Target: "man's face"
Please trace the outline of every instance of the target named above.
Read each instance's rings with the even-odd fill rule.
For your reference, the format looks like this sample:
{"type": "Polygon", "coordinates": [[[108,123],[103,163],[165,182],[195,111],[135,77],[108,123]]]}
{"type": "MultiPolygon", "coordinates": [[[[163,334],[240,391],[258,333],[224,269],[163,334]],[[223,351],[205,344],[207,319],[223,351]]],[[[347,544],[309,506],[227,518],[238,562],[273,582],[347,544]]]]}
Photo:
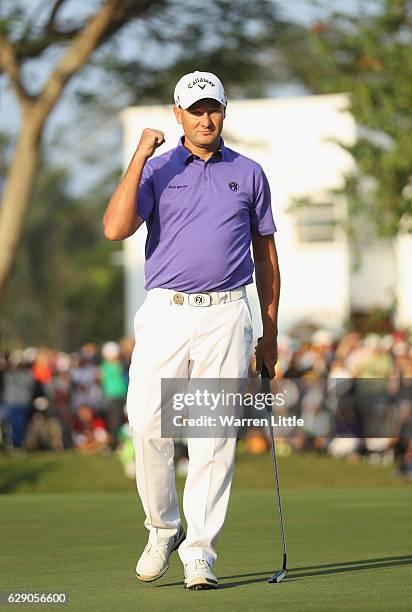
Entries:
{"type": "Polygon", "coordinates": [[[173,106],[177,122],[182,125],[185,135],[189,142],[198,147],[208,149],[218,142],[223,128],[223,123],[225,116],[225,107],[217,101],[212,99],[204,99],[198,101],[185,110],[179,107],[173,106]]]}

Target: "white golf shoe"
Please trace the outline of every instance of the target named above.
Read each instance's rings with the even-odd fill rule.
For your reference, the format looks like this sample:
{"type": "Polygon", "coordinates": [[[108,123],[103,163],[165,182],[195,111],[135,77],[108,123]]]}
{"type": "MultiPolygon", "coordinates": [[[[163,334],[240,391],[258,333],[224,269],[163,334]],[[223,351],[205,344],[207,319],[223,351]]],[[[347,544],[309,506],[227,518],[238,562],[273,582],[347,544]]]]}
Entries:
{"type": "Polygon", "coordinates": [[[156,544],[148,543],[138,561],[136,567],[136,578],[145,582],[150,582],[159,578],[166,572],[169,567],[169,561],[171,553],[177,549],[184,540],[186,536],[184,529],[181,525],[178,532],[174,537],[156,544]]]}
{"type": "Polygon", "coordinates": [[[212,572],[210,565],[205,560],[197,559],[184,565],[185,579],[184,583],[186,588],[192,590],[216,589],[218,586],[218,581],[212,572]]]}

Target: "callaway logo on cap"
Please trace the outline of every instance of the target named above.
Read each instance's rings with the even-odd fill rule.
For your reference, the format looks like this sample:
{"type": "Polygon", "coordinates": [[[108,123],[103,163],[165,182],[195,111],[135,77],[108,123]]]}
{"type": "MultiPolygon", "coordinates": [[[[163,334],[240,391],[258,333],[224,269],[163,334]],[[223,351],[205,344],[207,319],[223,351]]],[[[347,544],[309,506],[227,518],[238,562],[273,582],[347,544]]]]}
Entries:
{"type": "Polygon", "coordinates": [[[176,85],[174,93],[174,98],[176,106],[186,109],[196,102],[201,99],[210,98],[214,99],[226,106],[227,103],[223,86],[218,77],[211,73],[207,72],[196,71],[183,76],[176,85]]]}

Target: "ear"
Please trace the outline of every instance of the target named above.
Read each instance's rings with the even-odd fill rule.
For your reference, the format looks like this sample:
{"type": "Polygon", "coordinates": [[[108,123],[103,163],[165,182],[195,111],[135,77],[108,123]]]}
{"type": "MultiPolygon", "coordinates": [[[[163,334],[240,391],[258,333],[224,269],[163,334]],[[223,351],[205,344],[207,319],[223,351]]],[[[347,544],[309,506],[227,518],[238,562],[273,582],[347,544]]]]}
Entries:
{"type": "Polygon", "coordinates": [[[176,106],[177,105],[173,105],[173,111],[175,115],[176,120],[178,124],[182,124],[182,110],[181,108],[176,106]]]}

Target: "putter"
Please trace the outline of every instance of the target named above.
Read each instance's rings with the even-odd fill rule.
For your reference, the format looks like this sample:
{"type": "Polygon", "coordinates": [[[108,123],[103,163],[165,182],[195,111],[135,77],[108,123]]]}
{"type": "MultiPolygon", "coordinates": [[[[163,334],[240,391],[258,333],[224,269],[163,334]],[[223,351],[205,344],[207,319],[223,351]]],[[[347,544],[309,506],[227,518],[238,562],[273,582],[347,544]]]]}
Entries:
{"type": "MultiPolygon", "coordinates": [[[[282,569],[274,573],[268,580],[269,583],[279,583],[285,578],[288,572],[287,567],[287,557],[284,527],[282,507],[281,503],[280,488],[275,438],[271,422],[272,408],[265,401],[266,410],[269,415],[269,428],[271,443],[271,447],[277,494],[277,501],[280,519],[280,526],[282,545],[283,558],[282,569]]],[[[261,375],[262,391],[266,394],[270,392],[270,378],[268,370],[265,364],[263,364],[261,375]]]]}

